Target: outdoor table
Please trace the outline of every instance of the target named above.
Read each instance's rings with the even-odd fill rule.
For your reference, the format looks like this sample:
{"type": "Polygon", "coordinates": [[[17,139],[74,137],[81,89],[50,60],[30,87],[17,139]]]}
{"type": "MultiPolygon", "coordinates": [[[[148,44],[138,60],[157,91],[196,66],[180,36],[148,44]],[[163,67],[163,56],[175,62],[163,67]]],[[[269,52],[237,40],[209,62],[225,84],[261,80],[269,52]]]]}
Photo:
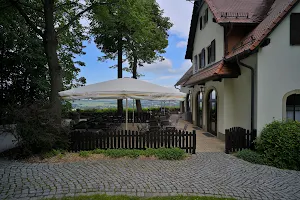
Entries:
{"type": "Polygon", "coordinates": [[[161,122],[162,126],[165,126],[170,125],[170,121],[168,120],[162,120],[161,122]]]}
{"type": "Polygon", "coordinates": [[[164,129],[168,131],[170,131],[174,130],[175,132],[176,128],[176,127],[169,125],[168,126],[164,126],[164,129]]]}

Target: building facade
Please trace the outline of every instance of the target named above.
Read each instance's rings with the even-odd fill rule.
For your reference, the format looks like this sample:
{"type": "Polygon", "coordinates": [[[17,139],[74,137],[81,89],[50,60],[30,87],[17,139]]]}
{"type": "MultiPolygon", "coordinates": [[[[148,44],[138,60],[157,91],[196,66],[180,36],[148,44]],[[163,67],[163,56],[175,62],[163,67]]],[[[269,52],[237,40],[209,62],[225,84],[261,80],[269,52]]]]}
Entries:
{"type": "Polygon", "coordinates": [[[224,140],[225,136],[225,129],[233,127],[241,127],[249,130],[256,129],[260,132],[266,124],[274,120],[291,119],[300,121],[300,7],[299,0],[262,0],[242,1],[238,3],[233,0],[201,0],[195,1],[191,23],[188,44],[185,58],[192,60],[193,65],[175,85],[180,87],[182,92],[187,93],[186,101],[181,104],[181,109],[193,124],[198,126],[224,140]]]}

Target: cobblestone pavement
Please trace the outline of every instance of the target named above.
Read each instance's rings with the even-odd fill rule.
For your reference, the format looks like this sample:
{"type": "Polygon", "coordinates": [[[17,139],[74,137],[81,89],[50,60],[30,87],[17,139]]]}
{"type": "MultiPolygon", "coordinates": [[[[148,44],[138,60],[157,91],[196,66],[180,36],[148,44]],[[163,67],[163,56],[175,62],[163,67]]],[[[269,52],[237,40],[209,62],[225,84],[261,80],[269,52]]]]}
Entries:
{"type": "Polygon", "coordinates": [[[240,199],[300,199],[300,172],[287,170],[282,170],[271,167],[251,164],[226,154],[217,152],[215,153],[198,153],[187,160],[179,161],[145,160],[138,159],[132,160],[128,159],[118,160],[103,160],[84,162],[49,164],[44,163],[36,164],[25,163],[0,160],[0,199],[29,199],[34,198],[38,199],[46,197],[61,197],[67,195],[71,196],[76,195],[101,193],[146,196],[185,195],[230,196],[240,199]]]}

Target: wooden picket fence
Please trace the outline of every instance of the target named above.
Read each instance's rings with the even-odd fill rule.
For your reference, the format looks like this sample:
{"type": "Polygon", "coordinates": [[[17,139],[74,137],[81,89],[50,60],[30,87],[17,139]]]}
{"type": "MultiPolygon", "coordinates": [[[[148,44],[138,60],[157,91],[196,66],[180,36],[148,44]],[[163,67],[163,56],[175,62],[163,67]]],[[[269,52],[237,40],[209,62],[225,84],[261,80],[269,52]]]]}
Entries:
{"type": "Polygon", "coordinates": [[[234,128],[226,129],[225,132],[225,153],[227,153],[239,151],[243,149],[253,149],[254,147],[254,140],[256,139],[257,135],[257,131],[255,130],[250,131],[240,127],[232,127],[234,128]]]}
{"type": "Polygon", "coordinates": [[[186,132],[174,130],[162,131],[140,133],[136,131],[124,130],[120,130],[113,132],[91,131],[75,131],[71,132],[70,137],[70,151],[76,152],[84,150],[105,149],[135,149],[158,148],[162,147],[167,148],[177,147],[182,149],[189,153],[195,154],[196,146],[196,132],[186,132]]]}

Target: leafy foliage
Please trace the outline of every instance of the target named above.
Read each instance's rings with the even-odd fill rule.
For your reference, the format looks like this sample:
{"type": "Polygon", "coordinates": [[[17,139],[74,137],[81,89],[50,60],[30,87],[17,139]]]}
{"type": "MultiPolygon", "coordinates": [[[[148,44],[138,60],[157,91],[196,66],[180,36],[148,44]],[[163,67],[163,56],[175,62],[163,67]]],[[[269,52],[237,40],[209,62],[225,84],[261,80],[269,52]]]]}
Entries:
{"type": "Polygon", "coordinates": [[[260,138],[258,138],[256,146],[258,151],[264,158],[267,162],[276,167],[280,168],[289,169],[300,170],[300,122],[296,121],[292,121],[288,120],[289,121],[275,121],[269,124],[262,130],[260,138]]]}
{"type": "Polygon", "coordinates": [[[254,151],[247,149],[239,151],[236,154],[237,157],[249,162],[257,164],[267,164],[263,156],[260,154],[254,151]]]}
{"type": "Polygon", "coordinates": [[[168,148],[150,149],[143,150],[120,149],[108,149],[106,150],[96,149],[90,152],[96,154],[102,154],[106,156],[114,158],[127,157],[132,158],[136,158],[140,156],[144,156],[148,157],[153,156],[157,157],[158,159],[171,160],[180,160],[184,158],[185,158],[186,154],[184,150],[177,148],[168,148]]]}
{"type": "Polygon", "coordinates": [[[16,124],[16,131],[15,136],[18,142],[22,148],[24,155],[27,155],[39,153],[48,152],[53,149],[68,149],[68,129],[56,124],[52,115],[46,110],[48,106],[43,103],[39,102],[34,102],[36,103],[28,105],[14,111],[14,116],[16,124]]]}

